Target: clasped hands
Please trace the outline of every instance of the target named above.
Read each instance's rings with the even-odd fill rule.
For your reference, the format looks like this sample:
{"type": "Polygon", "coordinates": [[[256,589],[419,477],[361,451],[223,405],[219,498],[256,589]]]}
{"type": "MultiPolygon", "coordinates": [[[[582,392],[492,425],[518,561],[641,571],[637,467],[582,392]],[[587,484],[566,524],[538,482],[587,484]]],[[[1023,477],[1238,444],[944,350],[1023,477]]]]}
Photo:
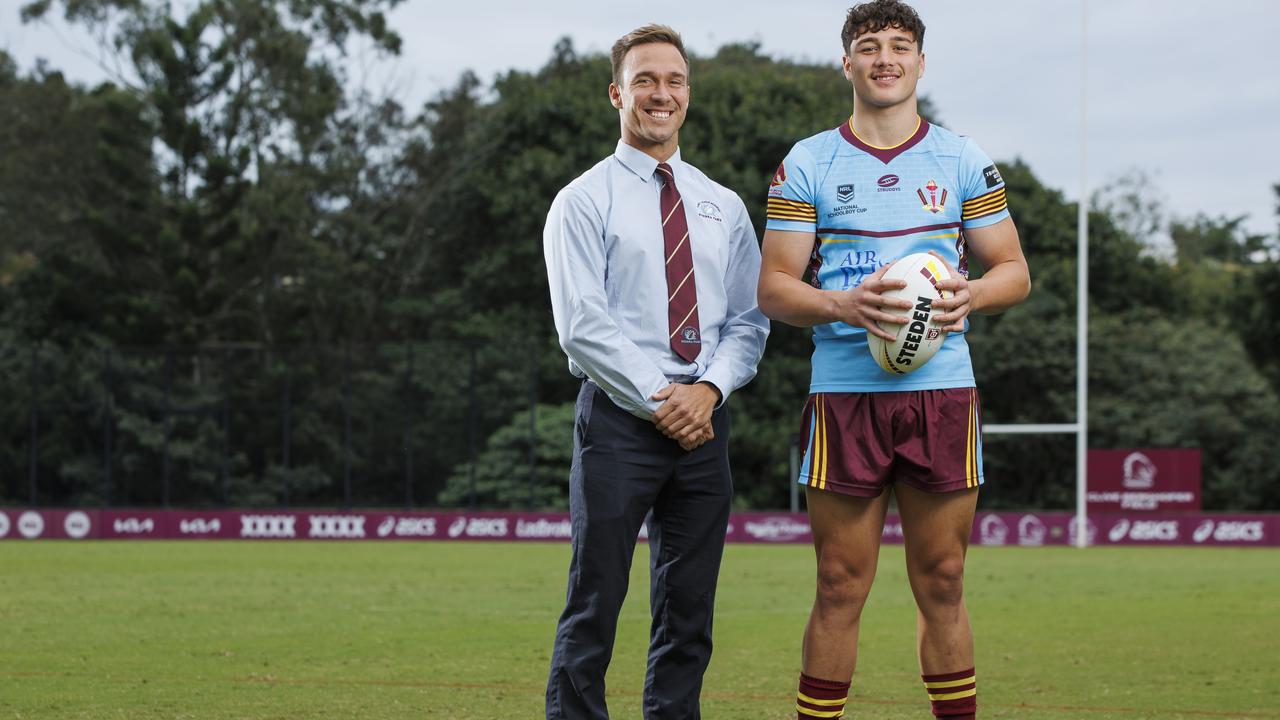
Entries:
{"type": "Polygon", "coordinates": [[[710,418],[720,398],[719,392],[711,383],[700,382],[692,384],[671,383],[654,394],[652,399],[664,402],[652,416],[655,426],[666,436],[676,441],[684,451],[690,451],[715,437],[710,418]]]}

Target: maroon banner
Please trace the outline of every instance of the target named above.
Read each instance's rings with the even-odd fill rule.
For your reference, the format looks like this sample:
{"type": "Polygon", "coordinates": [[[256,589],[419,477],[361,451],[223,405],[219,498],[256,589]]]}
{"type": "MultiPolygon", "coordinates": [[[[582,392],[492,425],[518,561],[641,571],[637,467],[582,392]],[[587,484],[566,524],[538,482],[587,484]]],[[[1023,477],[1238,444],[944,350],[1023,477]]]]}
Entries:
{"type": "MultiPolygon", "coordinates": [[[[300,511],[226,510],[217,511],[122,509],[101,510],[0,508],[0,540],[164,539],[209,540],[399,540],[568,542],[572,526],[567,513],[432,511],[411,512],[306,510],[300,511]]],[[[1280,547],[1280,515],[1134,512],[1091,514],[1086,525],[1089,545],[1257,546],[1280,547]]],[[[971,537],[973,545],[1026,547],[1075,544],[1075,515],[1067,512],[981,512],[976,516],[971,537]]],[[[730,543],[807,544],[813,540],[806,514],[751,512],[732,514],[726,538],[730,543]]],[[[882,542],[899,545],[903,540],[899,517],[891,513],[886,519],[882,542]]],[[[647,539],[647,532],[642,528],[639,539],[647,539]]]]}
{"type": "Polygon", "coordinates": [[[1197,449],[1124,449],[1120,450],[1089,450],[1087,455],[1088,487],[1087,501],[1089,512],[1197,511],[1201,510],[1201,451],[1197,449]]]}

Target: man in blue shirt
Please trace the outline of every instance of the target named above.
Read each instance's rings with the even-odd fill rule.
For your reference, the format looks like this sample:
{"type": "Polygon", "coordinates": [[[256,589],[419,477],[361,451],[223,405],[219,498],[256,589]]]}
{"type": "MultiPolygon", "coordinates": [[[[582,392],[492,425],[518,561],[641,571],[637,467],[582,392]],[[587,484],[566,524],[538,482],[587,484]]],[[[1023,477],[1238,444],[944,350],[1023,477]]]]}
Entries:
{"type": "Polygon", "coordinates": [[[802,420],[806,451],[797,482],[804,483],[817,557],[817,592],[803,642],[803,662],[796,707],[799,719],[841,718],[856,661],[861,612],[874,579],[890,488],[897,499],[906,547],[907,573],[918,609],[917,627],[920,670],[934,716],[951,720],[974,720],[978,707],[973,641],[963,594],[964,558],[983,475],[978,397],[964,333],[969,312],[996,313],[1023,301],[1029,291],[1029,275],[998,168],[972,140],[926,122],[918,114],[916,86],[924,71],[923,24],[914,10],[898,0],[874,0],[850,9],[842,33],[844,74],[853,87],[854,112],[846,123],[797,143],[778,168],[770,188],[760,284],[760,304],[772,319],[815,329],[811,387],[802,420]],[[906,283],[883,278],[888,267],[899,257],[929,251],[948,266],[950,279],[940,281],[936,332],[948,332],[941,349],[926,365],[904,376],[881,370],[868,350],[868,332],[891,341],[906,316],[886,312],[886,308],[911,308],[911,302],[882,295],[906,283]],[[967,280],[970,257],[986,269],[981,278],[967,280]]]}
{"type": "Polygon", "coordinates": [[[679,35],[669,27],[650,25],[623,36],[613,47],[610,100],[619,113],[622,137],[614,153],[565,187],[553,201],[543,235],[554,321],[572,373],[584,380],[578,399],[570,490],[572,549],[566,605],[557,628],[545,709],[549,720],[603,720],[608,718],[604,682],[638,533],[649,512],[651,636],[643,715],[648,720],[696,720],[702,679],[710,657],[714,594],[733,492],[727,454],[729,422],[725,399],[754,376],[769,327],[755,301],[761,253],[742,200],[681,159],[677,140],[690,96],[688,61],[679,35]]]}

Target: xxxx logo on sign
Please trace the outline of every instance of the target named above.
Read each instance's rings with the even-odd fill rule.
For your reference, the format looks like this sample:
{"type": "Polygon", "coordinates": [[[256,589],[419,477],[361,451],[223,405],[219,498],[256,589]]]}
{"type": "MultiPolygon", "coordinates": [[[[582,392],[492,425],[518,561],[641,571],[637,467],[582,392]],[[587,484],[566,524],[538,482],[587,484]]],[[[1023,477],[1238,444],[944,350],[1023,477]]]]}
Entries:
{"type": "Polygon", "coordinates": [[[241,537],[248,538],[296,538],[295,525],[296,518],[292,516],[270,515],[242,515],[241,520],[241,537]]]}
{"type": "Polygon", "coordinates": [[[362,538],[366,537],[364,526],[366,518],[362,516],[332,516],[318,515],[309,517],[309,538],[362,538]]]}

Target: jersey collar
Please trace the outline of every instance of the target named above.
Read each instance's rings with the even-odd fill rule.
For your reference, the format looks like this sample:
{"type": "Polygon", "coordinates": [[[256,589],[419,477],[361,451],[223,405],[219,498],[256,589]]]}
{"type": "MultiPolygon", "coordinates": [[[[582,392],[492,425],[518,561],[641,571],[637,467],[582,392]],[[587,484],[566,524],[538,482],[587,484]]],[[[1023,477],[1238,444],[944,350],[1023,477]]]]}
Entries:
{"type": "Polygon", "coordinates": [[[848,121],[839,127],[840,133],[847,142],[857,148],[879,159],[886,165],[899,155],[919,143],[927,134],[930,127],[929,123],[918,117],[918,124],[914,133],[903,142],[895,146],[886,148],[870,145],[857,136],[852,127],[852,115],[848,121]]]}

